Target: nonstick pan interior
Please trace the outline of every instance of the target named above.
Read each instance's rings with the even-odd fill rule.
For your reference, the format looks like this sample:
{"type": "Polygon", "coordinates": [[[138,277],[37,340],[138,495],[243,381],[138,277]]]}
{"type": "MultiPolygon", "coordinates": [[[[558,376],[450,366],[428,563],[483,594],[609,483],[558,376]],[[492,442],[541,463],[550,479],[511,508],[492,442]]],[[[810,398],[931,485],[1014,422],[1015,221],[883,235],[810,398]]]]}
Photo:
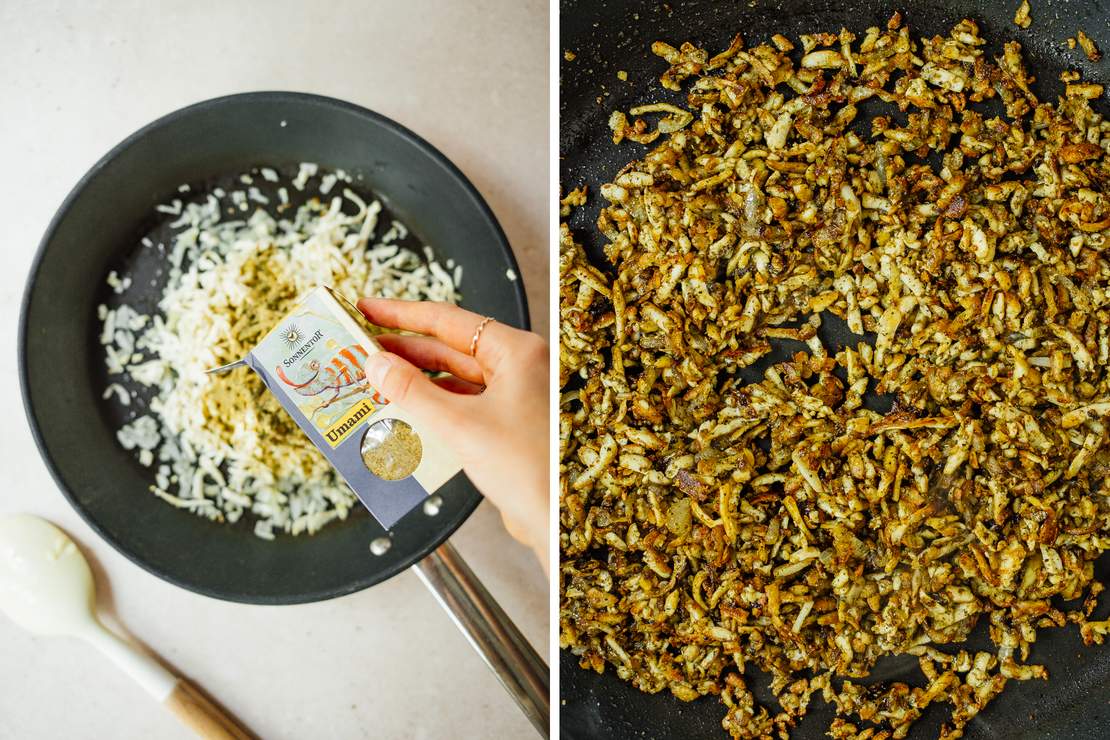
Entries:
{"type": "MultiPolygon", "coordinates": [[[[110,269],[134,267],[146,282],[157,277],[157,265],[139,248],[140,237],[159,228],[153,206],[180,196],[178,186],[189,183],[195,195],[227,178],[263,165],[294,172],[299,162],[317,162],[322,168],[343,169],[355,177],[354,190],[370,191],[444,261],[450,258],[463,267],[463,306],[514,326],[527,327],[527,311],[522,283],[506,278],[507,270],[520,274],[505,238],[491,211],[465,177],[430,145],[397,124],[367,110],[332,99],[293,93],[251,93],[212,100],[172,113],[129,137],[95,166],[67,197],[44,237],[30,275],[21,316],[20,369],[26,411],[39,448],[58,485],[93,528],[133,561],[170,582],[215,597],[244,602],[278,604],[319,600],[365,588],[403,570],[445,540],[476,507],[481,497],[461,473],[440,491],[444,503],[435,517],[424,515],[418,507],[392,529],[393,545],[383,556],[372,556],[367,545],[384,531],[362,508],[311,537],[280,534],[272,543],[255,537],[249,515],[235,525],[221,525],[170,507],[147,491],[154,476],[114,439],[121,412],[100,399],[105,379],[95,306],[105,298],[104,279],[110,269]]],[[[151,309],[156,299],[154,286],[135,303],[151,309]]]]}
{"type": "MultiPolygon", "coordinates": [[[[649,51],[656,39],[677,45],[687,39],[715,53],[727,47],[733,35],[741,32],[748,47],[762,43],[778,32],[796,40],[798,34],[848,29],[858,34],[871,25],[883,26],[896,9],[918,37],[945,34],[959,20],[968,16],[979,23],[990,56],[998,55],[1002,43],[1016,38],[1022,44],[1028,67],[1037,78],[1033,88],[1041,99],[1054,101],[1063,88],[1057,76],[1066,69],[1079,69],[1087,80],[1110,84],[1107,57],[1091,63],[1079,49],[1069,49],[1063,41],[1081,28],[1110,55],[1110,7],[1104,2],[1031,2],[1033,22],[1028,30],[1011,22],[1019,2],[977,3],[966,0],[910,2],[806,0],[738,2],[703,0],[665,3],[618,0],[562,0],[560,16],[560,182],[564,191],[587,184],[590,198],[568,221],[578,240],[601,268],[603,239],[594,225],[603,202],[597,188],[648,148],[628,142],[613,146],[606,120],[613,110],[654,102],[684,103],[684,94],[665,90],[657,81],[667,65],[649,51]],[[571,50],[575,59],[566,61],[562,52],[571,50]],[[617,78],[617,71],[627,72],[627,82],[617,78]]],[[[1075,626],[1040,631],[1029,662],[1047,665],[1050,681],[1013,681],[966,729],[966,737],[1021,737],[1110,738],[1110,648],[1082,646],[1075,626]]],[[[563,738],[666,739],[726,737],[719,723],[727,710],[715,696],[684,703],[666,693],[645,695],[616,677],[611,667],[602,675],[580,669],[576,657],[563,650],[560,655],[561,726],[563,738]]],[[[915,659],[898,658],[881,661],[865,683],[899,680],[922,685],[915,659]]],[[[792,738],[821,738],[833,716],[830,708],[817,698],[792,738]]],[[[910,738],[934,738],[949,714],[949,705],[933,705],[913,728],[910,738]]],[[[753,671],[746,678],[762,706],[775,708],[767,677],[753,671]]],[[[836,321],[826,321],[821,336],[827,345],[859,340],[839,333],[836,321]]],[[[967,647],[993,650],[982,624],[967,647]]],[[[1100,580],[1110,579],[1110,557],[1102,557],[1095,569],[1100,580]]],[[[1096,614],[1105,619],[1110,610],[1105,597],[1096,614]]],[[[869,139],[869,120],[863,116],[857,124],[869,139]]],[[[771,361],[782,360],[795,347],[784,347],[771,361]]],[[[1102,114],[1108,113],[1105,98],[1094,105],[1102,114]]],[[[869,398],[867,405],[881,408],[884,399],[869,398]]]]}

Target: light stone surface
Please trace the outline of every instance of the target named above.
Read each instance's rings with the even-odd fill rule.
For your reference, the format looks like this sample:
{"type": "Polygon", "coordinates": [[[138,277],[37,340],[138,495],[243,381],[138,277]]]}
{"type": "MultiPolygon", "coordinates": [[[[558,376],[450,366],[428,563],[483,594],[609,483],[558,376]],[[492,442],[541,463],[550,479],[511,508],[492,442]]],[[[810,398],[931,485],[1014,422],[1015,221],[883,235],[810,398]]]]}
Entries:
{"type": "MultiPolygon", "coordinates": [[[[547,325],[548,9],[542,0],[500,0],[306,3],[273,0],[168,2],[24,2],[0,0],[0,185],[2,337],[10,359],[2,368],[0,458],[7,492],[0,494],[0,514],[21,511],[43,515],[69,531],[93,564],[107,621],[123,623],[129,632],[218,699],[262,738],[534,738],[529,724],[413,574],[407,572],[375,588],[333,601],[294,607],[254,607],[216,601],[167,585],[126,560],[89,530],[57,491],[37,453],[23,418],[14,354],[20,296],[36,245],[56,207],[88,167],[126,135],[164,113],[198,100],[246,90],[285,89],[315,92],[353,101],[400,121],[443,150],[475,183],[502,222],[521,264],[536,327],[547,325]]],[[[187,738],[191,735],[91,648],[70,639],[32,638],[0,615],[0,738],[187,738]]],[[[535,646],[548,653],[548,589],[536,561],[505,534],[496,511],[485,503],[451,540],[535,646]]]]}

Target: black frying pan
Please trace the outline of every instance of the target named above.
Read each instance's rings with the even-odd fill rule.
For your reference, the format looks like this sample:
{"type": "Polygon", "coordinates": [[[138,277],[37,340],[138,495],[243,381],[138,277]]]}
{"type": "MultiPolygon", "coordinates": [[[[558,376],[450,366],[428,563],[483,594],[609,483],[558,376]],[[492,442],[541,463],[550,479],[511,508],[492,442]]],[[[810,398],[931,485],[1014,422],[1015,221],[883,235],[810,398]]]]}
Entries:
{"type": "MultiPolygon", "coordinates": [[[[1031,0],[1033,23],[1029,29],[1017,28],[1012,19],[1020,0],[992,3],[955,0],[928,2],[901,0],[791,0],[638,2],[634,0],[560,0],[560,181],[565,191],[587,183],[591,198],[569,219],[576,236],[599,266],[605,266],[600,249],[604,241],[594,225],[602,202],[597,188],[647,148],[628,142],[613,146],[607,124],[609,113],[651,102],[684,103],[684,95],[664,90],[657,81],[667,64],[649,52],[652,41],[663,40],[676,45],[689,39],[713,53],[724,49],[738,31],[749,46],[767,41],[777,31],[795,40],[799,34],[848,29],[858,33],[873,25],[883,27],[894,10],[899,10],[916,35],[944,34],[963,17],[978,21],[992,57],[999,54],[1001,43],[1015,38],[1022,43],[1029,70],[1038,77],[1033,89],[1041,99],[1054,100],[1063,89],[1057,75],[1065,69],[1080,69],[1087,80],[1110,84],[1108,61],[1089,62],[1079,49],[1069,50],[1062,42],[1081,28],[1110,56],[1110,8],[1104,0],[1031,0]],[[618,70],[627,71],[627,83],[616,78],[618,70]],[[565,49],[575,53],[573,62],[563,59],[565,49]]],[[[1004,693],[967,726],[967,737],[1047,737],[1104,739],[1110,736],[1110,648],[1083,648],[1075,626],[1041,631],[1029,661],[1047,665],[1050,681],[1009,682],[1004,693]]],[[[618,679],[610,668],[603,676],[579,668],[575,657],[565,650],[560,657],[561,731],[564,738],[663,739],[724,737],[720,722],[726,710],[715,696],[684,704],[669,694],[645,695],[618,679]]],[[[916,658],[882,660],[866,682],[898,680],[917,682],[916,658]]],[[[794,738],[821,738],[834,714],[828,706],[816,699],[794,738]]],[[[909,735],[914,738],[932,738],[948,715],[947,705],[933,705],[909,735]]],[[[775,707],[767,678],[756,673],[746,677],[763,706],[775,707]]],[[[827,346],[837,347],[849,338],[846,329],[829,320],[820,335],[827,346]]],[[[969,647],[990,649],[983,624],[972,636],[969,647]]],[[[1110,556],[1098,561],[1095,574],[1104,582],[1110,575],[1110,556]]],[[[785,359],[796,347],[782,347],[765,360],[767,364],[785,359]]],[[[866,405],[881,409],[886,399],[868,398],[866,405]]],[[[1106,115],[1104,99],[1095,106],[1106,115]]],[[[1104,602],[1096,614],[1110,611],[1104,602]]],[[[862,116],[857,123],[870,131],[862,116]]]]}
{"type": "Polygon", "coordinates": [[[214,99],[169,114],[127,138],[97,163],[69,194],[46,231],[29,276],[20,323],[19,356],[22,390],[28,419],[40,451],[58,485],[88,524],[125,556],[165,580],[212,597],[259,604],[288,604],[336,597],[377,584],[441,549],[421,572],[469,630],[496,625],[502,632],[484,638],[495,652],[508,645],[537,681],[536,656],[523,640],[445,542],[480,502],[481,496],[461,473],[439,492],[444,501],[437,516],[428,516],[418,507],[391,529],[392,547],[380,557],[371,554],[367,545],[385,532],[364,509],[310,537],[281,535],[274,543],[255,538],[249,518],[229,527],[171,508],[148,492],[153,473],[117,444],[114,433],[129,411],[100,398],[106,379],[96,311],[97,303],[114,300],[103,284],[109,269],[123,268],[138,276],[126,299],[147,310],[153,309],[162,267],[158,253],[138,248],[142,235],[165,233],[172,218],[155,216],[155,204],[197,196],[235,175],[263,165],[294,173],[300,161],[361,176],[351,187],[374,195],[444,261],[450,258],[463,267],[463,306],[513,326],[529,327],[523,284],[505,277],[508,270],[520,274],[505,236],[488,206],[464,175],[432,146],[390,119],[342,101],[297,93],[261,92],[214,99]],[[177,193],[182,183],[192,186],[189,194],[177,193]]]}

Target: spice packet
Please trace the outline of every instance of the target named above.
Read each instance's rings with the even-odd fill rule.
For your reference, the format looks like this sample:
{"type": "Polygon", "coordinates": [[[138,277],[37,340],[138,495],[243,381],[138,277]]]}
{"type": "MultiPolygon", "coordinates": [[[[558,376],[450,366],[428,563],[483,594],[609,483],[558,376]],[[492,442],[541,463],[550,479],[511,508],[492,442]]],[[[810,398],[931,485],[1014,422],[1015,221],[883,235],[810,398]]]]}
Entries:
{"type": "Polygon", "coordinates": [[[370,385],[363,370],[368,357],[381,349],[363,326],[365,321],[350,302],[328,287],[317,287],[302,297],[294,308],[241,360],[209,372],[220,372],[244,364],[253,369],[318,449],[323,453],[374,517],[387,529],[461,471],[461,465],[430,429],[420,427],[402,410],[395,408],[370,385]]]}

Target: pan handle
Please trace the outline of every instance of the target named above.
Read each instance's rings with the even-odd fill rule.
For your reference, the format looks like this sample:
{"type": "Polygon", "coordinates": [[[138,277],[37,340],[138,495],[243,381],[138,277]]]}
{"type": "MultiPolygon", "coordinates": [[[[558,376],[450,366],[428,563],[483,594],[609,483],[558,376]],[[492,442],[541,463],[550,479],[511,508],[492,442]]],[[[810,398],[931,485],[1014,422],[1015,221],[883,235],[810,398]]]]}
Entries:
{"type": "Polygon", "coordinates": [[[543,738],[549,738],[548,726],[550,709],[548,666],[531,646],[450,543],[446,542],[413,566],[417,575],[429,589],[526,715],[543,738]]]}

